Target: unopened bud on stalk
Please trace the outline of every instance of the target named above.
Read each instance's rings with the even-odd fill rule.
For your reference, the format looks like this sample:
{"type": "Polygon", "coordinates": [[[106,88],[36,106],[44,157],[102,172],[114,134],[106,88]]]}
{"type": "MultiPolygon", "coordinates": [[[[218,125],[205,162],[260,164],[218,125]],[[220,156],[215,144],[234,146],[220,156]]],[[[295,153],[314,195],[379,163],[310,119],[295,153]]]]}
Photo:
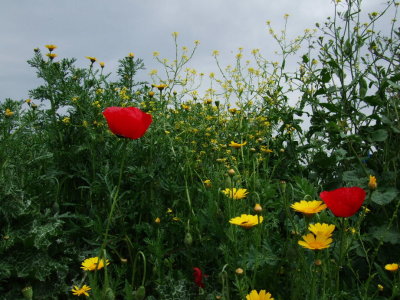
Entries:
{"type": "Polygon", "coordinates": [[[235,175],[235,170],[233,169],[229,169],[228,172],[229,175],[231,176],[235,175]]]}
{"type": "Polygon", "coordinates": [[[261,205],[257,203],[258,204],[255,204],[254,208],[253,208],[256,213],[261,213],[262,211],[263,210],[261,205]]]}
{"type": "Polygon", "coordinates": [[[191,246],[193,241],[192,234],[191,236],[190,232],[187,232],[185,236],[184,242],[186,246],[191,246]]]}
{"type": "Polygon", "coordinates": [[[140,286],[137,290],[133,292],[134,299],[137,300],[143,300],[145,297],[145,288],[144,286],[140,286]]]}
{"type": "Polygon", "coordinates": [[[22,293],[25,299],[32,300],[33,298],[33,290],[31,286],[28,286],[22,289],[22,293]]]}
{"type": "Polygon", "coordinates": [[[244,271],[242,268],[237,268],[235,271],[236,274],[241,275],[245,272],[244,271]]]}
{"type": "Polygon", "coordinates": [[[314,262],[315,265],[318,266],[322,265],[322,261],[320,259],[316,259],[314,262]]]}
{"type": "Polygon", "coordinates": [[[280,184],[281,188],[284,193],[286,190],[286,181],[282,180],[281,179],[280,184]]]}

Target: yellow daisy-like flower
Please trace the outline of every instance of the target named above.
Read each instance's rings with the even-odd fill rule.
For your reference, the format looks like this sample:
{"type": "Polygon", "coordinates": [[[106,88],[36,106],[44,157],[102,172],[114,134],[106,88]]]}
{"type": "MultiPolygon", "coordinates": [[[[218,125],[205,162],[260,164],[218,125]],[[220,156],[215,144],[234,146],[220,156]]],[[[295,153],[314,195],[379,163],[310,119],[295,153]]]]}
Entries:
{"type": "Polygon", "coordinates": [[[128,57],[132,58],[136,55],[134,53],[130,52],[128,55],[128,57]]]}
{"type": "Polygon", "coordinates": [[[45,45],[45,46],[51,53],[55,48],[56,50],[57,46],[52,44],[48,44],[50,45],[45,45]]]}
{"type": "Polygon", "coordinates": [[[389,264],[385,265],[385,269],[391,272],[396,272],[399,268],[399,264],[395,263],[391,263],[393,264],[389,264]]]}
{"type": "Polygon", "coordinates": [[[248,193],[246,189],[238,188],[240,189],[235,188],[229,189],[231,188],[227,188],[221,192],[223,193],[230,198],[235,199],[242,199],[246,197],[248,193]]]}
{"type": "Polygon", "coordinates": [[[45,55],[51,59],[49,60],[53,60],[56,56],[57,58],[57,54],[55,53],[48,53],[45,55]]]}
{"type": "Polygon", "coordinates": [[[304,214],[305,215],[312,215],[321,211],[327,208],[326,204],[325,203],[324,205],[322,201],[315,200],[311,201],[301,200],[300,202],[296,202],[291,205],[291,208],[298,212],[300,212],[304,214]]]}
{"type": "Polygon", "coordinates": [[[92,63],[96,62],[97,60],[95,57],[85,56],[85,58],[89,59],[91,62],[92,63]]]}
{"type": "Polygon", "coordinates": [[[161,91],[167,87],[169,85],[165,84],[160,84],[158,85],[154,85],[154,87],[161,91]]]}
{"type": "Polygon", "coordinates": [[[303,236],[302,235],[303,240],[298,241],[298,244],[305,248],[312,250],[319,250],[324,249],[330,247],[330,245],[333,241],[330,237],[323,235],[315,235],[311,233],[308,234],[303,236]]]}
{"type": "Polygon", "coordinates": [[[161,220],[158,216],[154,221],[154,222],[158,224],[162,221],[161,220]]]}
{"type": "Polygon", "coordinates": [[[103,62],[99,62],[100,67],[103,68],[105,67],[105,63],[103,62]]]}
{"type": "Polygon", "coordinates": [[[369,189],[374,190],[377,188],[377,184],[376,177],[371,175],[369,177],[369,181],[368,185],[369,189]]]}
{"type": "Polygon", "coordinates": [[[311,232],[318,236],[324,236],[328,237],[332,236],[332,233],[335,229],[335,225],[331,224],[322,223],[317,223],[315,224],[310,224],[308,228],[311,232]]]}
{"type": "Polygon", "coordinates": [[[5,113],[4,112],[5,116],[10,117],[14,115],[14,112],[12,111],[8,108],[6,108],[5,113]]]}
{"type": "Polygon", "coordinates": [[[247,142],[241,143],[237,143],[233,141],[232,140],[230,144],[229,145],[229,146],[237,149],[242,147],[247,144],[247,142]]]}
{"type": "Polygon", "coordinates": [[[77,286],[73,286],[75,287],[71,290],[73,294],[73,295],[78,296],[85,295],[87,298],[89,295],[88,291],[92,289],[89,286],[85,285],[84,285],[80,288],[77,286]]]}
{"type": "Polygon", "coordinates": [[[259,293],[255,290],[253,290],[246,296],[246,300],[274,300],[274,299],[270,293],[268,291],[268,294],[265,290],[261,290],[259,293]]]}
{"type": "MultiPolygon", "coordinates": [[[[86,271],[93,271],[102,269],[104,266],[104,259],[99,260],[99,257],[94,257],[86,259],[82,262],[81,270],[82,269],[86,271]]],[[[106,265],[109,265],[109,261],[107,259],[106,261],[106,265]]]]}
{"type": "Polygon", "coordinates": [[[240,226],[246,228],[250,228],[257,225],[262,223],[263,222],[263,218],[262,216],[252,215],[243,214],[239,217],[236,217],[231,219],[229,222],[229,223],[240,226]]]}

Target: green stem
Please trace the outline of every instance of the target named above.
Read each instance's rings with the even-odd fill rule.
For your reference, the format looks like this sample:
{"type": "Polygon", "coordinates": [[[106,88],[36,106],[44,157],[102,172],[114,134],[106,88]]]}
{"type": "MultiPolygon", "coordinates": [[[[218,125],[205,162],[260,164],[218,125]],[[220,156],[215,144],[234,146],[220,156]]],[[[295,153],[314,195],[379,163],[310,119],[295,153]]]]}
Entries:
{"type": "Polygon", "coordinates": [[[124,139],[122,146],[121,145],[122,155],[121,164],[117,186],[113,193],[112,199],[112,203],[110,212],[108,216],[104,238],[101,248],[100,256],[103,252],[105,248],[108,240],[108,236],[111,222],[114,212],[116,206],[118,201],[118,196],[119,194],[123,171],[127,154],[126,147],[127,149],[128,141],[124,139]]]}

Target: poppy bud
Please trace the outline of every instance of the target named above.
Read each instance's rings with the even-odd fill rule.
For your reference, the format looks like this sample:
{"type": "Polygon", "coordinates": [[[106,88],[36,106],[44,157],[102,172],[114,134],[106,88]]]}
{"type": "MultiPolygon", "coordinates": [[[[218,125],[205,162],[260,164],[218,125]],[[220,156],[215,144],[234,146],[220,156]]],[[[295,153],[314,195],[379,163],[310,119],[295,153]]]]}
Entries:
{"type": "Polygon", "coordinates": [[[133,295],[135,300],[143,300],[145,297],[145,288],[144,286],[140,286],[137,290],[132,293],[133,295]]]}
{"type": "Polygon", "coordinates": [[[109,300],[113,300],[115,299],[115,295],[112,289],[111,288],[107,288],[105,292],[105,298],[103,299],[109,300]]]}
{"type": "Polygon", "coordinates": [[[33,290],[31,286],[28,286],[22,289],[22,293],[25,299],[27,299],[32,300],[33,296],[33,290]]]}
{"type": "Polygon", "coordinates": [[[192,235],[189,233],[191,232],[187,232],[184,239],[184,242],[186,246],[191,246],[193,241],[192,235]]]}

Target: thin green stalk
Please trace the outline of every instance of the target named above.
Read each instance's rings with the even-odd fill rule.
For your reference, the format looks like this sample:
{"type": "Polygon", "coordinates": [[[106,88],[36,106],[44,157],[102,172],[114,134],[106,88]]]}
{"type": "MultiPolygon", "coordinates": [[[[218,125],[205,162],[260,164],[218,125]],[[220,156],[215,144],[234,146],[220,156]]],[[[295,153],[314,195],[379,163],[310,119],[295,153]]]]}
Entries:
{"type": "Polygon", "coordinates": [[[111,222],[114,212],[116,206],[118,201],[118,196],[119,194],[123,171],[127,154],[126,147],[127,149],[128,141],[124,139],[122,146],[121,145],[122,155],[121,163],[118,181],[117,185],[113,192],[112,203],[109,215],[107,220],[106,229],[103,242],[101,249],[100,255],[102,255],[102,253],[106,246],[108,240],[108,236],[111,222]]]}

